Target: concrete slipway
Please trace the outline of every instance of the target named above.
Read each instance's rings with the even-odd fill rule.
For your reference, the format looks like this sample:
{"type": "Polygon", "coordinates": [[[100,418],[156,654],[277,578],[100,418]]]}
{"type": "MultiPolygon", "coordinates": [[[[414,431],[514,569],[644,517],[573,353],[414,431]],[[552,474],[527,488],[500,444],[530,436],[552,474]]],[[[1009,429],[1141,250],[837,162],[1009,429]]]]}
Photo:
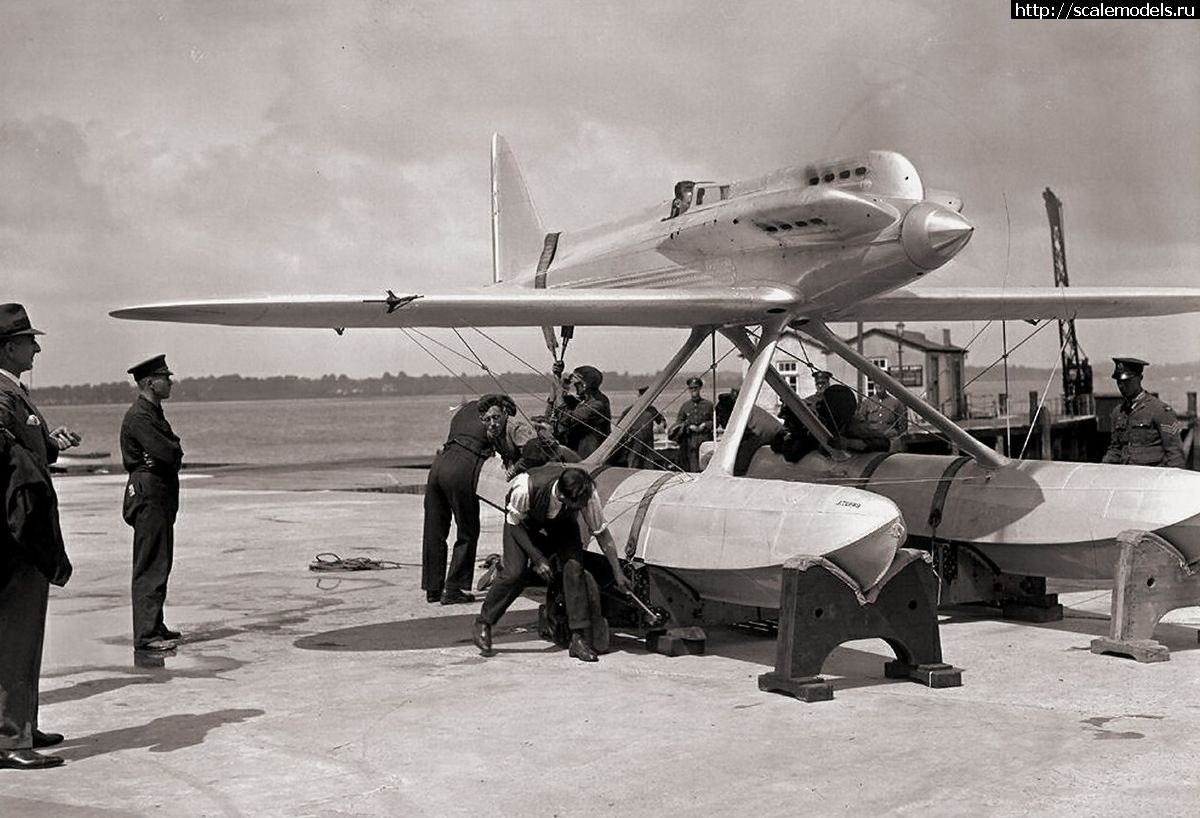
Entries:
{"type": "MultiPolygon", "coordinates": [[[[537,639],[530,604],[522,600],[498,630],[499,656],[482,659],[468,640],[474,606],[427,605],[419,589],[421,496],[338,490],[424,481],[422,473],[365,464],[316,470],[230,471],[187,475],[167,621],[186,632],[186,642],[159,667],[137,666],[129,643],[128,570],[131,535],[118,516],[121,476],[60,478],[64,527],[77,571],[69,586],[52,594],[42,690],[41,727],[66,733],[64,768],[32,772],[0,771],[0,816],[75,816],[813,815],[1194,815],[1200,760],[1200,658],[1195,631],[1200,609],[1175,612],[1156,634],[1173,649],[1171,662],[1151,666],[1089,653],[1089,640],[1107,630],[1108,593],[1100,590],[1066,593],[1067,620],[1039,627],[963,615],[945,616],[942,631],[946,659],[965,670],[963,688],[937,690],[882,678],[887,647],[875,641],[840,648],[824,669],[838,680],[835,701],[810,705],[756,690],[756,677],[773,664],[773,640],[735,631],[712,633],[707,656],[664,658],[626,640],[596,665],[585,665],[537,639]],[[401,561],[397,570],[316,576],[306,566],[321,551],[401,561]]],[[[485,523],[484,548],[498,539],[497,518],[485,523]]]]}

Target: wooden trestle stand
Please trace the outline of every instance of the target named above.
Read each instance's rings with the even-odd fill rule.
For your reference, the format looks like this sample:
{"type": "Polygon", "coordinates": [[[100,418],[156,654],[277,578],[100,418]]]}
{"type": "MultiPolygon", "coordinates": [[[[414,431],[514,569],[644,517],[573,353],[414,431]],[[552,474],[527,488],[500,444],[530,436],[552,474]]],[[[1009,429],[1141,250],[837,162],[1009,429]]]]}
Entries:
{"type": "Polygon", "coordinates": [[[1092,653],[1123,655],[1144,663],[1169,661],[1170,649],[1151,638],[1155,627],[1166,613],[1177,608],[1200,605],[1200,576],[1175,547],[1162,538],[1150,532],[1129,530],[1117,535],[1120,551],[1114,577],[1109,638],[1095,638],[1091,643],[1092,653]]]}
{"type": "Polygon", "coordinates": [[[897,659],[884,665],[887,678],[906,678],[936,688],[961,686],[961,670],[943,663],[937,614],[937,582],[928,553],[908,548],[900,549],[888,574],[865,596],[855,581],[826,559],[812,556],[793,558],[784,564],[775,669],[758,677],[760,690],[785,693],[807,702],[832,700],[833,688],[819,673],[829,653],[845,642],[870,638],[882,638],[895,652],[897,659]]]}

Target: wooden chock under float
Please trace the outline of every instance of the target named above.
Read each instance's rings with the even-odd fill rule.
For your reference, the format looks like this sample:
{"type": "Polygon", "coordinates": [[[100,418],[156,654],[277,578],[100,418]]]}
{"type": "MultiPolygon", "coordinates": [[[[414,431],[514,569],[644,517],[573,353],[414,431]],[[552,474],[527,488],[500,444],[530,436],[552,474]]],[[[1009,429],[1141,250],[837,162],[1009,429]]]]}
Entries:
{"type": "Polygon", "coordinates": [[[902,547],[885,577],[866,595],[853,580],[830,561],[816,556],[795,557],[784,564],[775,670],[759,676],[759,690],[784,693],[810,703],[833,699],[832,685],[818,674],[829,653],[845,642],[869,638],[882,638],[896,654],[897,659],[884,665],[887,678],[906,678],[936,688],[961,686],[961,670],[943,662],[937,611],[937,583],[929,553],[902,547]]]}
{"type": "Polygon", "coordinates": [[[1170,660],[1170,649],[1152,638],[1154,629],[1165,614],[1177,608],[1200,605],[1200,575],[1179,551],[1163,538],[1146,531],[1129,530],[1119,533],[1120,554],[1115,568],[1109,637],[1094,639],[1091,643],[1092,653],[1121,655],[1146,663],[1170,660]]]}

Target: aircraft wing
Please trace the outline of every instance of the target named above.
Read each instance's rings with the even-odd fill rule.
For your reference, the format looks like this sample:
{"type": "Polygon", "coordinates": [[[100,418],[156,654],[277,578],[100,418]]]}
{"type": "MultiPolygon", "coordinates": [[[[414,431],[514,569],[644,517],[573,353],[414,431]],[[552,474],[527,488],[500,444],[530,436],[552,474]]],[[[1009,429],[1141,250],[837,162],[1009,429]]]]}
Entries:
{"type": "Polygon", "coordinates": [[[796,294],[778,287],[637,290],[623,289],[559,289],[493,288],[447,295],[419,294],[372,296],[304,296],[166,303],[115,310],[110,313],[115,318],[238,326],[334,328],[449,327],[480,326],[537,326],[554,325],[674,327],[758,323],[777,313],[797,309],[796,294]]]}
{"type": "Polygon", "coordinates": [[[850,306],[825,317],[829,321],[895,322],[900,321],[1035,320],[1116,318],[1200,312],[1200,288],[1168,287],[1072,287],[1063,288],[933,288],[918,290],[900,289],[850,306]]]}

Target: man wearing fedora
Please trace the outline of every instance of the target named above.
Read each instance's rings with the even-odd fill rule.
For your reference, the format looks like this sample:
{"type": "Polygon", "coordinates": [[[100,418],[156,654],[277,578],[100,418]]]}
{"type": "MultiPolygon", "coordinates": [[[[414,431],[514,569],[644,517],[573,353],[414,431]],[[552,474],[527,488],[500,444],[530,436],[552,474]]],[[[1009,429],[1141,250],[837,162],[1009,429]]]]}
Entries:
{"type": "Polygon", "coordinates": [[[1175,467],[1183,467],[1185,460],[1178,419],[1170,406],[1142,388],[1142,373],[1148,363],[1137,358],[1115,357],[1113,377],[1123,400],[1112,412],[1110,445],[1101,462],[1107,463],[1175,467]]]}
{"type": "Polygon", "coordinates": [[[171,373],[163,355],[157,355],[126,370],[137,383],[138,394],[125,415],[120,429],[120,443],[123,465],[129,476],[125,490],[122,512],[124,520],[134,529],[131,593],[135,650],[163,653],[174,649],[181,634],[167,627],[163,615],[168,579],[173,561],[173,527],[179,507],[179,477],[183,456],[180,440],[166,420],[160,403],[170,397],[172,386],[171,373]]]}
{"type": "Polygon", "coordinates": [[[38,690],[49,584],[64,586],[72,572],[63,544],[55,495],[47,466],[57,459],[59,451],[79,444],[81,437],[64,426],[50,430],[19,379],[22,373],[31,369],[40,348],[35,336],[44,333],[33,328],[23,306],[15,303],[0,304],[0,443],[3,453],[7,523],[0,546],[0,769],[39,769],[61,765],[64,759],[36,751],[63,742],[63,735],[38,730],[38,690]]]}

